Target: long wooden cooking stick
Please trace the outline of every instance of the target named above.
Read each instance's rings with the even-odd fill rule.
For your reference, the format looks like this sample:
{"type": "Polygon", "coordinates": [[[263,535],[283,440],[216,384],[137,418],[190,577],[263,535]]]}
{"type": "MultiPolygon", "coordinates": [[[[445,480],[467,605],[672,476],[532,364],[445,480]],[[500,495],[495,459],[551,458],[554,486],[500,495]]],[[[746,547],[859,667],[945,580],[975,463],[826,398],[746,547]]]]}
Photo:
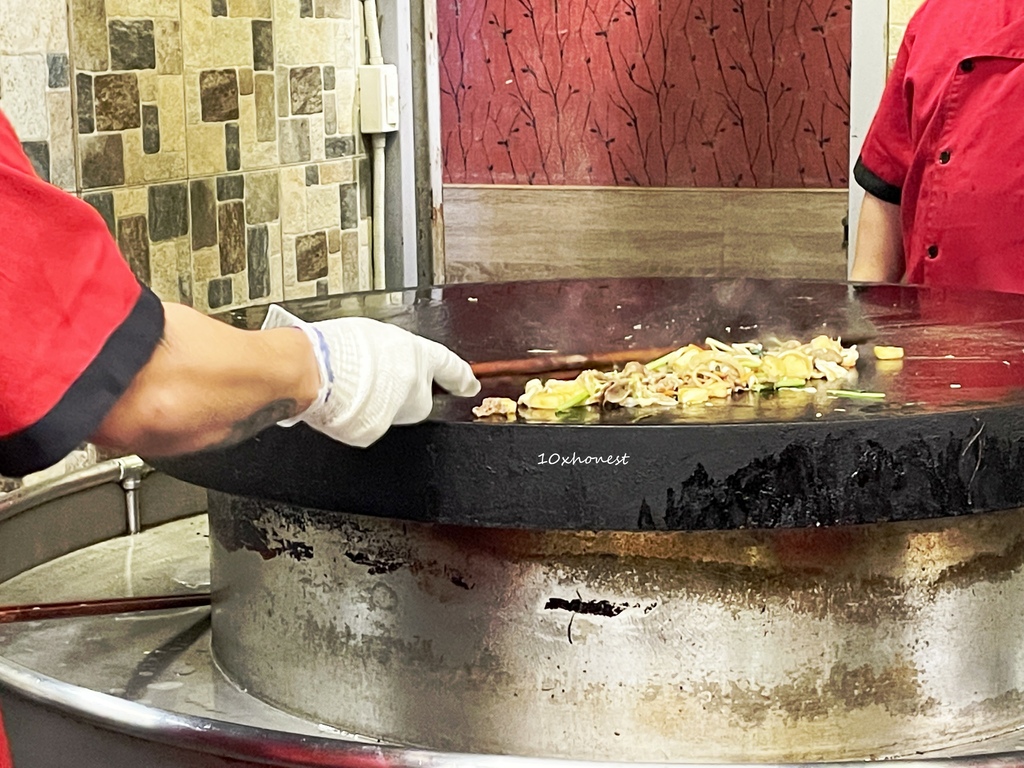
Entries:
{"type": "Polygon", "coordinates": [[[619,350],[586,354],[547,354],[518,359],[477,362],[472,364],[473,373],[479,378],[528,375],[560,371],[578,370],[622,364],[633,361],[646,363],[676,350],[679,345],[667,347],[619,350]]]}
{"type": "Polygon", "coordinates": [[[212,598],[209,592],[195,592],[190,594],[123,598],[47,603],[31,605],[0,606],[0,625],[10,623],[48,619],[71,618],[121,614],[125,613],[209,606],[212,598]]]}

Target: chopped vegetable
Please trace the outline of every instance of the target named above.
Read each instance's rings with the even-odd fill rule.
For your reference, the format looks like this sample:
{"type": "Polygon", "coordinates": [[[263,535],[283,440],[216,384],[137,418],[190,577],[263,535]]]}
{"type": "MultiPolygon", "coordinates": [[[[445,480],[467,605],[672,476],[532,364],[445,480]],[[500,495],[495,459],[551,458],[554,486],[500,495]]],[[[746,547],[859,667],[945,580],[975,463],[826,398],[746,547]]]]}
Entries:
{"type": "Polygon", "coordinates": [[[651,406],[673,407],[701,404],[713,399],[725,399],[737,392],[791,388],[806,389],[809,381],[822,379],[831,384],[846,380],[858,359],[857,346],[843,347],[839,341],[822,335],[807,343],[792,340],[765,345],[755,342],[728,344],[712,338],[706,339],[704,346],[689,344],[646,364],[635,362],[627,363],[621,371],[604,372],[588,369],[572,381],[532,379],[518,402],[530,410],[562,412],[582,405],[600,405],[624,407],[651,406]]]}
{"type": "Polygon", "coordinates": [[[904,349],[901,347],[876,345],[874,348],[874,354],[877,360],[898,360],[904,358],[904,349]]]}
{"type": "Polygon", "coordinates": [[[836,397],[843,397],[853,399],[884,399],[886,394],[879,392],[875,392],[852,390],[846,390],[841,389],[837,390],[828,390],[826,394],[836,397]]]}

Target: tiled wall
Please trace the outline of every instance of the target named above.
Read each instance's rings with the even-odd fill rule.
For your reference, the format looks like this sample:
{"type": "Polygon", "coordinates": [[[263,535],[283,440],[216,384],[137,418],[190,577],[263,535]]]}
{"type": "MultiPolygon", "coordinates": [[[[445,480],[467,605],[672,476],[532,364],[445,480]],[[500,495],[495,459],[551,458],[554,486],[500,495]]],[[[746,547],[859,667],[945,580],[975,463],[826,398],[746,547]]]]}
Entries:
{"type": "Polygon", "coordinates": [[[370,288],[368,169],[364,142],[357,131],[355,70],[362,48],[360,0],[0,0],[0,106],[10,117],[41,174],[60,187],[79,194],[102,213],[133,270],[163,298],[214,311],[249,304],[370,288]]]}
{"type": "Polygon", "coordinates": [[[898,53],[907,24],[924,0],[889,0],[888,6],[889,14],[888,61],[890,71],[898,53]]]}

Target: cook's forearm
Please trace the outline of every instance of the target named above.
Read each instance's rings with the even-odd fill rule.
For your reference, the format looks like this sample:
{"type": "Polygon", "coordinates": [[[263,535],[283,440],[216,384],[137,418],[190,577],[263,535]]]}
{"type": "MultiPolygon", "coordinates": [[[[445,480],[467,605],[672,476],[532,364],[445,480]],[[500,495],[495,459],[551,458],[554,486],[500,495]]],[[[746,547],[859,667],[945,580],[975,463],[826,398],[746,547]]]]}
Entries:
{"type": "Polygon", "coordinates": [[[236,329],[181,305],[165,304],[165,333],[148,364],[140,371],[122,398],[115,405],[92,438],[97,444],[149,456],[173,455],[240,442],[276,422],[305,410],[315,397],[319,386],[319,370],[305,334],[290,328],[255,332],[236,329]]]}
{"type": "Polygon", "coordinates": [[[903,277],[905,261],[903,247],[901,213],[900,207],[883,201],[867,193],[862,204],[859,221],[854,262],[850,274],[850,280],[866,282],[897,282],[903,277]]]}

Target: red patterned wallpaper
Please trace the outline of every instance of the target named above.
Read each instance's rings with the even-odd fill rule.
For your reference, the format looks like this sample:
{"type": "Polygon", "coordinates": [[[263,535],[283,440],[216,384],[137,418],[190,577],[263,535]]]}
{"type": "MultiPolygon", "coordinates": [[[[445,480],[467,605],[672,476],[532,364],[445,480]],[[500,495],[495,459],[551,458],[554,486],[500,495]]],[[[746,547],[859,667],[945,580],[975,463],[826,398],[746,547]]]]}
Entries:
{"type": "Polygon", "coordinates": [[[847,184],[850,38],[850,0],[438,0],[445,180],[454,183],[671,186],[676,187],[843,187],[847,184]]]}

